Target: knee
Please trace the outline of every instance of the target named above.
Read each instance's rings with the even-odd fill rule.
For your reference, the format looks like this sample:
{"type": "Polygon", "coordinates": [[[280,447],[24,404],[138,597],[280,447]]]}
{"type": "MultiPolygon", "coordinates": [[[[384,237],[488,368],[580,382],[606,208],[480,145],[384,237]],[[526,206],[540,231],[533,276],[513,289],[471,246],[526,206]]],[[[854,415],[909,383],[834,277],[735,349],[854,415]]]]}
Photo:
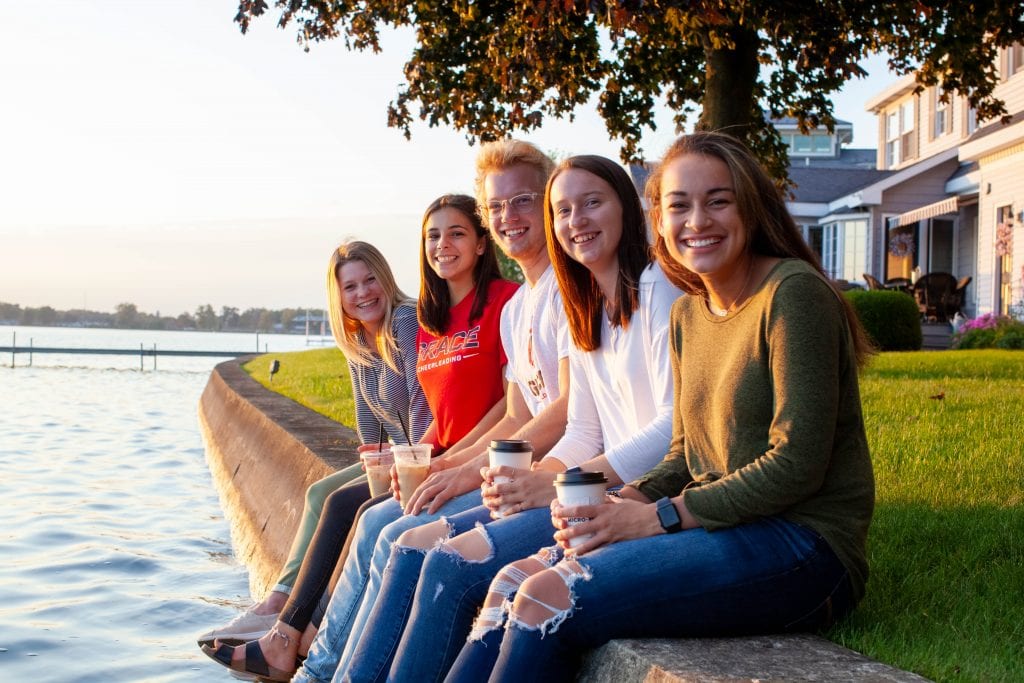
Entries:
{"type": "Polygon", "coordinates": [[[480,525],[475,528],[446,541],[438,547],[439,551],[454,555],[461,560],[474,563],[484,563],[493,557],[494,551],[492,540],[488,534],[485,526],[480,525]]]}
{"type": "Polygon", "coordinates": [[[423,550],[428,550],[432,548],[439,542],[450,537],[451,530],[449,524],[443,520],[437,520],[430,523],[406,529],[400,533],[395,541],[396,546],[404,548],[423,550]]]}
{"type": "Polygon", "coordinates": [[[553,570],[549,569],[533,575],[523,581],[513,601],[511,614],[513,621],[529,628],[539,628],[545,622],[562,615],[570,609],[571,605],[570,589],[563,577],[553,570]]]}

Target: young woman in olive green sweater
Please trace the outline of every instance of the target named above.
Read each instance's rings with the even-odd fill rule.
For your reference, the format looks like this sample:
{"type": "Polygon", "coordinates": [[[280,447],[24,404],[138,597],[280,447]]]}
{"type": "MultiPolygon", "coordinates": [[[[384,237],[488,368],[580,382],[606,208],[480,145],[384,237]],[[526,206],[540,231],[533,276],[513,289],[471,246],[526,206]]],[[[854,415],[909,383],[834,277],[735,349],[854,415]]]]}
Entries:
{"type": "Polygon", "coordinates": [[[702,636],[819,629],[849,612],[863,595],[867,574],[865,543],[874,501],[872,468],[863,425],[857,373],[872,351],[852,310],[822,271],[787,211],[783,197],[749,151],[731,136],[700,132],[675,141],[652,176],[647,187],[657,257],[671,280],[691,295],[678,300],[672,310],[670,328],[675,395],[673,440],[663,461],[603,505],[566,508],[551,504],[556,541],[565,549],[574,536],[594,534],[556,565],[524,579],[511,605],[500,650],[468,642],[453,673],[474,671],[481,679],[490,667],[490,681],[568,680],[582,651],[616,638],[702,636]]]}

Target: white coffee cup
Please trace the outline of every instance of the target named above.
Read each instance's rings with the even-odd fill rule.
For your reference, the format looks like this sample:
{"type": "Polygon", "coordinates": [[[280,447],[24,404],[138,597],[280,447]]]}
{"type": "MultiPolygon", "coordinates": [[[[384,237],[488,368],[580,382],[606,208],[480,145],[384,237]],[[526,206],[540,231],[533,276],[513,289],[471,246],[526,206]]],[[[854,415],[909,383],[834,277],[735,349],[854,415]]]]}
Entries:
{"type": "MultiPolygon", "coordinates": [[[[558,474],[555,479],[554,483],[558,500],[561,505],[566,507],[584,505],[596,505],[605,503],[605,495],[608,481],[602,472],[587,472],[571,470],[558,474]]],[[[594,535],[587,534],[582,536],[576,536],[569,539],[569,546],[575,548],[594,535]]],[[[568,518],[568,526],[574,526],[589,520],[589,518],[568,518]]]]}
{"type": "MultiPolygon", "coordinates": [[[[504,466],[522,470],[529,470],[532,460],[533,452],[531,442],[523,440],[492,440],[488,451],[490,468],[504,466]]],[[[499,507],[496,516],[503,517],[511,506],[505,505],[499,507]]],[[[493,478],[495,483],[506,483],[511,479],[506,476],[498,476],[493,478]]]]}

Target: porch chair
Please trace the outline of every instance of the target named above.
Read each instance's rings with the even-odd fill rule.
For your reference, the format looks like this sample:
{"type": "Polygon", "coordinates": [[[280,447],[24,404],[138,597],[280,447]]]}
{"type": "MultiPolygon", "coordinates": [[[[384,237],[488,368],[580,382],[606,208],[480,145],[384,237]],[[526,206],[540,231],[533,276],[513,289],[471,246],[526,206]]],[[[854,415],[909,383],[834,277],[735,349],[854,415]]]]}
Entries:
{"type": "Polygon", "coordinates": [[[868,290],[884,290],[885,288],[883,284],[877,279],[871,275],[866,273],[862,273],[863,277],[868,286],[868,290]]]}
{"type": "Polygon", "coordinates": [[[952,319],[956,314],[960,312],[966,299],[966,289],[972,280],[972,276],[966,276],[959,279],[953,292],[950,296],[949,300],[946,304],[947,314],[952,319]]]}
{"type": "Polygon", "coordinates": [[[955,303],[953,298],[957,288],[957,280],[952,274],[940,272],[924,274],[913,284],[913,293],[923,317],[928,321],[947,322],[951,314],[949,310],[950,304],[955,303]]]}

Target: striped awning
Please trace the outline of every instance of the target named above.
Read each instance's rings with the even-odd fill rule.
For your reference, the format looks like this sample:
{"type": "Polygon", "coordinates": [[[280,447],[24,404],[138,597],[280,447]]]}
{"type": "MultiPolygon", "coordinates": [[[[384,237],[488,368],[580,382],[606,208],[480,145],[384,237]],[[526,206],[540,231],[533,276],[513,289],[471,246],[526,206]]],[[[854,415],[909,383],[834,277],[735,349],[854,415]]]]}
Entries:
{"type": "Polygon", "coordinates": [[[888,228],[895,228],[907,225],[933,217],[951,213],[956,213],[958,210],[958,197],[951,197],[895,216],[888,219],[888,228]]]}

